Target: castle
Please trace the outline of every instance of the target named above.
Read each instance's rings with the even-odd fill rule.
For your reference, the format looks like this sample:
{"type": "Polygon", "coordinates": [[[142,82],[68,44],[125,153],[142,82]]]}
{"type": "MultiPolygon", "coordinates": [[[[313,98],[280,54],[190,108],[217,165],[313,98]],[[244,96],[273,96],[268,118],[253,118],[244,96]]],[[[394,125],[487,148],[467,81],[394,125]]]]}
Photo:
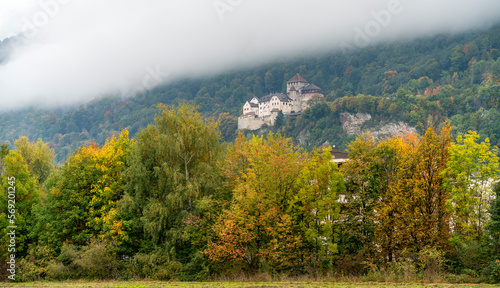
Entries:
{"type": "Polygon", "coordinates": [[[242,129],[255,130],[266,124],[272,127],[280,111],[286,116],[295,115],[299,114],[304,110],[309,107],[308,102],[313,96],[317,96],[324,97],[323,90],[314,84],[310,84],[302,77],[298,73],[294,77],[287,82],[287,93],[285,94],[280,93],[267,95],[259,99],[255,97],[249,101],[246,102],[243,107],[243,114],[238,119],[238,129],[242,129]]]}

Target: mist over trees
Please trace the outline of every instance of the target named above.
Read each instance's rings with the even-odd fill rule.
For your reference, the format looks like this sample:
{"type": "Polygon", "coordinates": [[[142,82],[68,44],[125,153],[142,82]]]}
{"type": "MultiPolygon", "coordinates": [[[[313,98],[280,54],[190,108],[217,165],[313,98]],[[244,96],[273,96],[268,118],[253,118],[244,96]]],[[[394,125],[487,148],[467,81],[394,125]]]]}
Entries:
{"type": "Polygon", "coordinates": [[[40,138],[56,151],[57,162],[63,162],[82,145],[93,141],[103,146],[106,139],[127,128],[132,137],[152,123],[157,103],[173,105],[189,100],[195,105],[200,105],[200,114],[222,120],[220,127],[223,139],[230,142],[236,138],[237,118],[244,103],[252,98],[286,90],[286,81],[299,72],[306,80],[319,86],[326,92],[326,106],[315,106],[294,121],[283,121],[281,133],[294,139],[297,144],[300,133],[309,134],[304,145],[308,150],[328,142],[344,149],[354,137],[346,135],[341,126],[340,112],[369,113],[373,118],[362,125],[367,129],[381,122],[403,121],[418,129],[419,133],[424,133],[426,122],[442,123],[449,118],[453,134],[463,135],[470,130],[477,131],[483,138],[488,137],[494,146],[500,143],[500,127],[496,124],[499,114],[498,102],[500,90],[499,82],[500,28],[494,27],[488,30],[451,35],[443,34],[429,38],[389,43],[352,51],[339,51],[308,57],[297,58],[207,78],[184,79],[168,85],[159,87],[132,98],[108,97],[76,107],[41,110],[30,108],[24,110],[0,113],[0,141],[12,146],[15,140],[24,135],[32,140],[40,138]]]}

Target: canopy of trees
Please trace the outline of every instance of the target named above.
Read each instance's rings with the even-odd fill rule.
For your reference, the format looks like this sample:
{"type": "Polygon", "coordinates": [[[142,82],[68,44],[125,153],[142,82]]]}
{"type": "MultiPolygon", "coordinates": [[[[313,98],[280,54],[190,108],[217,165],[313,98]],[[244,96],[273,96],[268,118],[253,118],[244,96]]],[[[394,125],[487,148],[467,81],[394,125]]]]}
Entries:
{"type": "MultiPolygon", "coordinates": [[[[479,281],[499,282],[495,268],[500,259],[498,221],[498,150],[473,131],[454,140],[449,122],[437,131],[429,122],[423,136],[411,133],[378,139],[365,132],[348,145],[349,159],[339,167],[332,160],[330,147],[324,146],[309,151],[293,143],[292,139],[273,133],[247,138],[242,132],[231,145],[223,142],[216,122],[201,116],[194,106],[183,103],[176,107],[159,105],[155,122],[130,139],[127,130],[109,138],[102,147],[95,143],[83,145],[60,166],[54,166],[54,152],[43,141],[31,142],[26,138],[20,138],[12,150],[2,149],[2,185],[5,191],[14,184],[16,192],[15,222],[18,228],[16,257],[19,261],[19,280],[84,278],[117,279],[142,278],[192,280],[204,280],[214,276],[265,272],[278,275],[363,275],[373,269],[408,267],[423,277],[441,270],[450,273],[476,273],[479,281]],[[15,176],[15,184],[8,182],[15,176]]],[[[7,194],[0,195],[2,210],[0,216],[2,263],[6,263],[8,242],[7,231],[9,216],[7,194]]]]}

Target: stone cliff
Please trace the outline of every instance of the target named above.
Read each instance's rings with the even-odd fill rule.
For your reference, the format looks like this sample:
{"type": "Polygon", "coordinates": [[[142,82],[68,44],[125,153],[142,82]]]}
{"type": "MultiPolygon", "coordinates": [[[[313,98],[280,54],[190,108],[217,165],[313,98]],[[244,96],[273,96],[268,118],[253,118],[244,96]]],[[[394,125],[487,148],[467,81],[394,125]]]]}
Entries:
{"type": "MultiPolygon", "coordinates": [[[[363,123],[372,119],[371,114],[361,113],[352,114],[344,112],[340,114],[340,119],[344,132],[348,135],[358,135],[364,132],[362,128],[363,123]]],[[[407,123],[399,121],[400,122],[392,122],[385,124],[380,123],[374,127],[367,129],[374,137],[377,137],[393,135],[400,135],[407,132],[415,133],[416,129],[408,125],[407,123]]]]}

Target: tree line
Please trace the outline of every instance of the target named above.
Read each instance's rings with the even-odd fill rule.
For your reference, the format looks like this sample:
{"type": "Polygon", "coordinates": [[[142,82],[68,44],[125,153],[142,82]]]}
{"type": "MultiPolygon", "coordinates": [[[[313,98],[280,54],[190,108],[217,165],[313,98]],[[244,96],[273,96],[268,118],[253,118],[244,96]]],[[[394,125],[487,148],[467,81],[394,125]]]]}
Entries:
{"type": "MultiPolygon", "coordinates": [[[[423,135],[409,134],[378,139],[364,133],[348,144],[349,159],[339,167],[331,160],[330,147],[324,146],[307,150],[278,133],[248,137],[240,133],[232,144],[222,141],[217,121],[202,117],[194,105],[182,103],[175,107],[159,105],[154,122],[131,139],[127,130],[107,139],[104,145],[90,143],[82,146],[61,165],[55,165],[55,153],[42,141],[31,142],[27,137],[18,138],[11,150],[5,145],[0,149],[2,185],[7,192],[8,176],[16,179],[16,207],[18,279],[22,281],[87,278],[98,279],[124,279],[147,278],[166,280],[198,281],[244,274],[264,273],[293,276],[310,275],[315,277],[344,275],[365,276],[386,271],[404,274],[411,270],[419,278],[445,274],[453,281],[465,278],[471,281],[500,282],[500,196],[500,187],[495,184],[499,176],[498,149],[472,131],[454,139],[449,122],[436,128],[429,122],[423,135]]],[[[5,265],[7,257],[7,193],[1,193],[0,265],[5,265]]]]}

